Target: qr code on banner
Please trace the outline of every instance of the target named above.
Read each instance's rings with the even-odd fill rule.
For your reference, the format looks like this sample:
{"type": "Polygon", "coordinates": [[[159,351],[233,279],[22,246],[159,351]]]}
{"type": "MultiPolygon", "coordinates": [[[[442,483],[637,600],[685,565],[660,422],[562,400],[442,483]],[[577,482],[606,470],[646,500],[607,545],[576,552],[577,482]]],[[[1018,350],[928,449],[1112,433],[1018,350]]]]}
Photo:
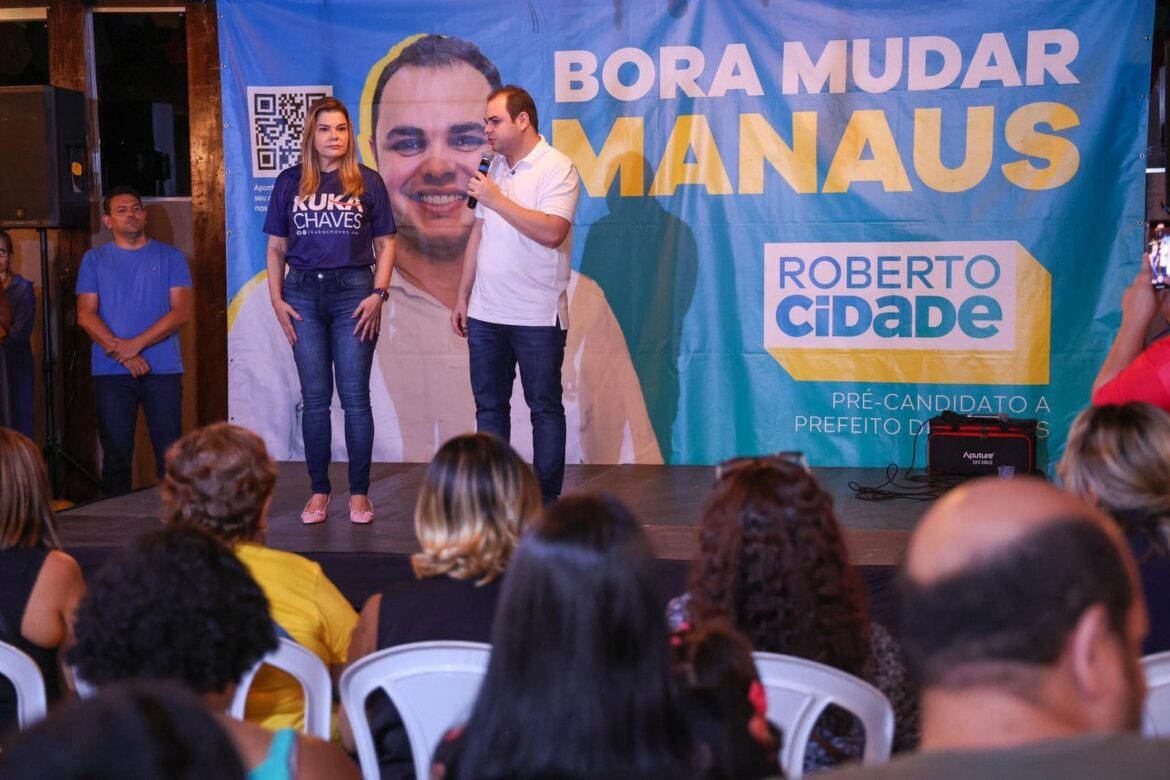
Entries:
{"type": "Polygon", "coordinates": [[[304,86],[247,87],[252,143],[252,172],[254,177],[275,177],[284,169],[300,162],[300,147],[305,117],[309,106],[318,99],[332,95],[332,85],[304,86]]]}

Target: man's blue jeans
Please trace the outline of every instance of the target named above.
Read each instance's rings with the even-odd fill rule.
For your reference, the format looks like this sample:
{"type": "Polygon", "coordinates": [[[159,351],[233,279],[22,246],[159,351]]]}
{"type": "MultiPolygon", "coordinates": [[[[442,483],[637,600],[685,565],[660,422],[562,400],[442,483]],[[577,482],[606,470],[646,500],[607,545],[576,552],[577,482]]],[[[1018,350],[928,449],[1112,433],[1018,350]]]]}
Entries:
{"type": "Polygon", "coordinates": [[[362,341],[353,332],[357,322],[352,316],[358,305],[372,293],[374,272],[367,267],[318,271],[290,270],[284,279],[283,298],[302,316],[302,321],[292,320],[298,337],[293,352],[301,384],[303,404],[302,429],[307,465],[314,493],[330,494],[331,486],[328,473],[332,436],[330,409],[334,388],[334,378],[343,411],[348,462],[349,491],[351,495],[367,495],[374,434],[370,398],[370,380],[375,341],[362,341]]]}
{"type": "Polygon", "coordinates": [[[131,491],[133,454],[139,403],[142,405],[155,456],[157,476],[163,479],[166,450],[182,435],[182,405],[183,373],[159,374],[149,373],[137,378],[130,375],[98,375],[93,378],[99,437],[103,451],[102,488],[107,496],[121,495],[131,491]]]}
{"type": "Polygon", "coordinates": [[[471,383],[476,406],[477,431],[495,433],[506,441],[510,440],[510,401],[518,364],[525,399],[530,409],[533,434],[533,467],[539,482],[544,502],[548,503],[559,497],[563,485],[566,439],[566,427],[561,376],[567,332],[558,326],[525,326],[496,324],[468,318],[468,341],[471,383]]]}

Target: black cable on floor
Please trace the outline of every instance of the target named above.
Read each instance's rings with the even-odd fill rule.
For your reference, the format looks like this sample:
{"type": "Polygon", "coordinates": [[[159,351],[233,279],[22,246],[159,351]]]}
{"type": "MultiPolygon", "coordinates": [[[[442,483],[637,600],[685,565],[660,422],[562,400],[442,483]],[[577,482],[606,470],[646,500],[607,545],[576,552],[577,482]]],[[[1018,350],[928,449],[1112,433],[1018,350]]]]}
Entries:
{"type": "Polygon", "coordinates": [[[922,430],[926,426],[924,422],[914,434],[911,464],[903,473],[896,464],[890,463],[886,468],[886,480],[877,486],[865,486],[851,480],[847,485],[855,494],[856,499],[869,501],[882,501],[898,499],[913,501],[934,501],[954,487],[966,480],[967,477],[934,475],[924,472],[917,475],[912,474],[916,464],[919,438],[922,430]],[[899,482],[900,471],[903,481],[899,482]]]}

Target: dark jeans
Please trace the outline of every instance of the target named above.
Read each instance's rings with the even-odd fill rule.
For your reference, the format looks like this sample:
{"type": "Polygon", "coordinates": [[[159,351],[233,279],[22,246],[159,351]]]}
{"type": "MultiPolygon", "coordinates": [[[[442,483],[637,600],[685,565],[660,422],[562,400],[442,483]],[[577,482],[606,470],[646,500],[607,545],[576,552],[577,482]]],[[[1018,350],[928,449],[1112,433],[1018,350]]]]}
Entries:
{"type": "Polygon", "coordinates": [[[566,439],[566,427],[561,376],[567,332],[558,326],[524,326],[495,324],[468,318],[468,341],[471,383],[476,406],[477,431],[495,433],[506,441],[510,440],[510,400],[518,364],[525,399],[530,409],[533,432],[533,467],[540,484],[543,500],[547,503],[559,497],[563,485],[566,439]]]}
{"type": "Polygon", "coordinates": [[[298,337],[293,352],[301,384],[303,404],[302,429],[307,465],[314,493],[330,494],[329,468],[332,437],[330,410],[335,381],[344,415],[345,437],[348,459],[349,491],[351,495],[367,495],[374,434],[370,398],[370,380],[375,341],[362,341],[353,332],[357,321],[351,316],[361,301],[370,296],[373,286],[373,271],[363,267],[321,271],[290,270],[284,280],[283,297],[303,319],[293,322],[298,337]]]}
{"type": "Polygon", "coordinates": [[[34,416],[33,407],[33,397],[35,365],[29,341],[16,341],[0,346],[0,360],[6,363],[8,391],[9,426],[30,438],[34,436],[33,425],[34,416]]]}
{"type": "Polygon", "coordinates": [[[132,468],[138,405],[142,405],[155,457],[157,474],[160,480],[164,475],[164,460],[166,451],[182,434],[182,393],[183,373],[159,374],[150,373],[138,378],[128,375],[93,376],[99,435],[103,451],[102,484],[106,495],[120,495],[130,492],[132,485],[132,468]]]}

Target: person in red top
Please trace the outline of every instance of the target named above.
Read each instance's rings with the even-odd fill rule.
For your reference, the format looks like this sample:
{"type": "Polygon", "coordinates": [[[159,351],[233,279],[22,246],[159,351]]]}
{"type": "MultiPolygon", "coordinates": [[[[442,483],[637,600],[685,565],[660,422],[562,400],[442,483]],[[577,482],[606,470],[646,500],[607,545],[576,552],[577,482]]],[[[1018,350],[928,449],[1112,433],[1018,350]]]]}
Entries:
{"type": "Polygon", "coordinates": [[[1122,323],[1114,342],[1093,384],[1092,393],[1092,405],[1121,404],[1132,402],[1147,402],[1170,412],[1170,338],[1157,340],[1145,347],[1146,337],[1151,325],[1158,316],[1170,318],[1170,295],[1164,290],[1154,290],[1151,285],[1151,273],[1148,262],[1143,262],[1142,269],[1122,297],[1122,323]]]}

